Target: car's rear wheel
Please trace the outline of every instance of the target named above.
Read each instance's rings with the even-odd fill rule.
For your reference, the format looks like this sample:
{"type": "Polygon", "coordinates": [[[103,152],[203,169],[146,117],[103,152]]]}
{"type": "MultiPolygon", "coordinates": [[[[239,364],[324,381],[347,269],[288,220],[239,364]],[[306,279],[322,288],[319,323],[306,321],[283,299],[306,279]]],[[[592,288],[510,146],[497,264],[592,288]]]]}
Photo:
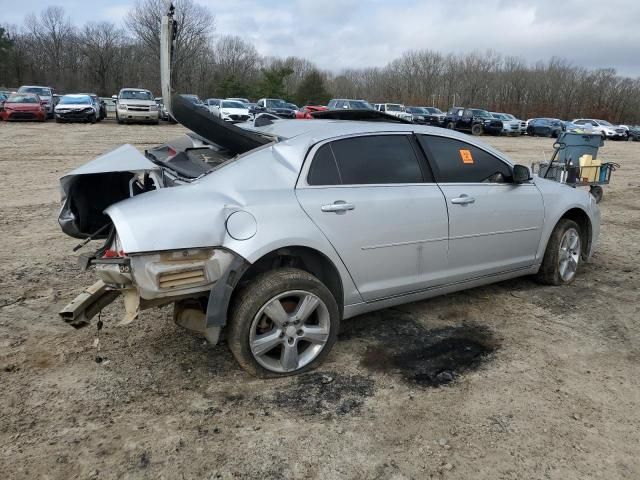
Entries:
{"type": "Polygon", "coordinates": [[[323,283],[307,272],[291,268],[270,271],[258,276],[235,297],[231,310],[228,337],[229,347],[239,364],[251,374],[261,377],[275,377],[301,373],[312,369],[325,359],[337,338],[340,320],[340,314],[335,298],[323,283]]]}
{"type": "Polygon", "coordinates": [[[471,131],[472,135],[477,136],[482,135],[483,131],[483,129],[482,125],[478,124],[474,124],[476,125],[473,125],[471,131]]]}
{"type": "Polygon", "coordinates": [[[545,284],[552,285],[563,285],[571,283],[575,278],[579,264],[581,260],[582,248],[582,241],[580,233],[580,228],[575,221],[567,219],[561,219],[555,227],[548,242],[541,267],[536,277],[538,281],[545,284]]]}

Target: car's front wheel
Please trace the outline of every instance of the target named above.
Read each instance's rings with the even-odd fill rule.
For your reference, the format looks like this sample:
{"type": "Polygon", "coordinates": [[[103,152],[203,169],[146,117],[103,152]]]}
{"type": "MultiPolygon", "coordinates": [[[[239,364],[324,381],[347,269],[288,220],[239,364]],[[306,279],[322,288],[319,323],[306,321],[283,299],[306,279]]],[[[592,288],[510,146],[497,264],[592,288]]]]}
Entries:
{"type": "Polygon", "coordinates": [[[582,241],[580,232],[580,228],[575,221],[567,219],[561,219],[555,227],[548,242],[540,269],[536,277],[538,281],[545,284],[552,285],[563,285],[571,283],[575,278],[582,254],[582,241]]]}
{"type": "Polygon", "coordinates": [[[472,127],[471,131],[472,135],[477,136],[482,135],[483,131],[483,129],[482,125],[478,124],[474,124],[472,127]]]}
{"type": "Polygon", "coordinates": [[[228,340],[229,347],[239,364],[251,374],[261,377],[275,377],[301,373],[314,368],[323,361],[336,341],[340,322],[339,308],[334,297],[325,285],[312,275],[304,271],[291,268],[283,268],[259,275],[246,287],[237,294],[231,307],[228,340]]]}

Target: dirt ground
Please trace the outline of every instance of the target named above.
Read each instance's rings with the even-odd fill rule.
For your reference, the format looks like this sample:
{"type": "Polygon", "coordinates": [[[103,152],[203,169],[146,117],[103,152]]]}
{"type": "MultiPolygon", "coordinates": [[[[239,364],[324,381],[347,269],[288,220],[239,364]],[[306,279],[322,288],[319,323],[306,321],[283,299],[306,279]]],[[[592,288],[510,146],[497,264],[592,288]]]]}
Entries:
{"type": "MultiPolygon", "coordinates": [[[[102,363],[96,363],[95,325],[77,332],[59,319],[56,312],[93,280],[92,273],[79,271],[71,248],[78,242],[62,234],[56,220],[59,207],[59,176],[124,142],[142,149],[180,134],[181,126],[120,126],[111,121],[93,125],[48,123],[42,124],[0,124],[0,356],[0,479],[223,478],[421,479],[425,478],[536,479],[640,478],[640,311],[640,143],[607,142],[600,157],[621,164],[601,204],[603,218],[600,249],[571,287],[544,287],[524,278],[378,312],[344,322],[340,340],[320,370],[300,377],[263,381],[251,377],[239,369],[225,345],[212,346],[172,324],[170,309],[146,312],[129,327],[114,326],[122,305],[114,304],[102,314],[106,324],[100,335],[102,363]]],[[[525,165],[551,154],[550,138],[485,138],[525,165]]]]}

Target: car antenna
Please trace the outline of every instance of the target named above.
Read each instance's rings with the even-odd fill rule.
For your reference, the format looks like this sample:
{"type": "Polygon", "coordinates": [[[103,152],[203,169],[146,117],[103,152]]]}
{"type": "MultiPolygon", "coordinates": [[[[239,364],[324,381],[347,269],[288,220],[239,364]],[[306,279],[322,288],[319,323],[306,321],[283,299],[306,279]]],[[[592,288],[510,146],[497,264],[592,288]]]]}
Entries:
{"type": "Polygon", "coordinates": [[[75,252],[82,248],[92,240],[99,234],[103,232],[108,226],[109,228],[110,223],[107,223],[92,234],[90,235],[84,240],[79,244],[74,247],[72,251],[75,252]]]}

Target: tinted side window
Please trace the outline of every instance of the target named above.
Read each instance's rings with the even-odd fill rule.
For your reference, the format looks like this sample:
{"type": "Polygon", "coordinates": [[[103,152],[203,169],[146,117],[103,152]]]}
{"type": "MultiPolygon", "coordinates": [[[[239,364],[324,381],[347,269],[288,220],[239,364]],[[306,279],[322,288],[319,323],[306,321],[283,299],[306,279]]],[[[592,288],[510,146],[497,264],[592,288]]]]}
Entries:
{"type": "Polygon", "coordinates": [[[317,150],[310,167],[306,182],[310,185],[338,185],[341,183],[339,174],[335,160],[329,144],[325,144],[317,150]]]}
{"type": "Polygon", "coordinates": [[[419,141],[425,150],[435,171],[436,181],[442,183],[508,183],[512,181],[511,168],[506,163],[487,152],[461,141],[448,138],[423,135],[419,135],[419,141]]]}
{"type": "Polygon", "coordinates": [[[343,184],[383,184],[406,183],[423,183],[423,178],[416,154],[408,138],[402,135],[387,135],[385,136],[371,136],[357,137],[335,141],[330,144],[339,170],[341,179],[343,184]]]}

